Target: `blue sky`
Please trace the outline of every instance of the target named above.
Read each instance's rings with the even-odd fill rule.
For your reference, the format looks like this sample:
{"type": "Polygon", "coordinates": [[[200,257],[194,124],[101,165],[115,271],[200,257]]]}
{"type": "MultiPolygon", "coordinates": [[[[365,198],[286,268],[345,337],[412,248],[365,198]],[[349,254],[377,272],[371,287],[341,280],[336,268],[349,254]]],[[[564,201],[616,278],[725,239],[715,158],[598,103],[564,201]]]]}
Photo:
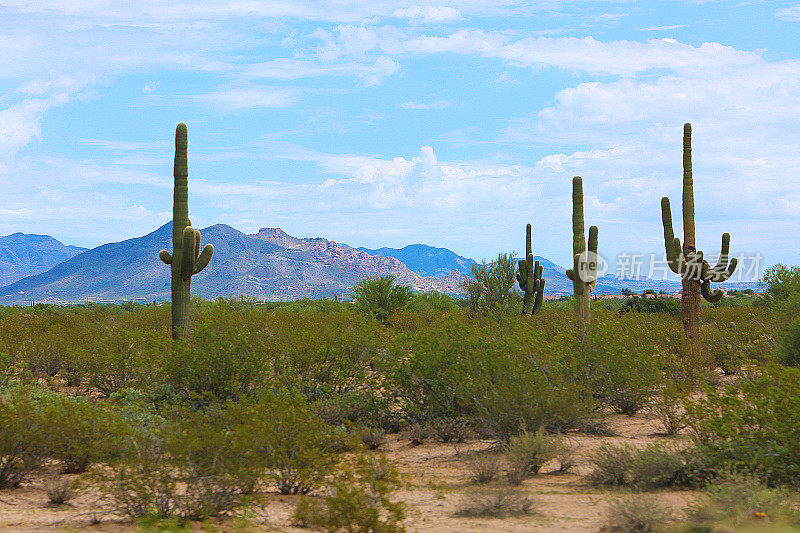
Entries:
{"type": "Polygon", "coordinates": [[[321,236],[348,244],[373,248],[421,243],[444,247],[477,259],[524,248],[524,224],[534,223],[534,251],[565,266],[571,259],[570,186],[572,176],[583,175],[587,224],[599,225],[601,254],[613,259],[620,253],[663,253],[659,200],[666,194],[680,206],[682,124],[693,122],[698,247],[714,255],[723,231],[732,233],[732,253],[762,253],[766,263],[800,264],[800,15],[798,1],[548,1],[532,2],[456,0],[445,2],[374,0],[188,2],[157,0],[122,3],[115,0],[0,0],[0,184],[4,192],[0,213],[0,235],[18,231],[49,234],[66,243],[90,247],[148,233],[171,218],[173,137],[178,121],[189,126],[190,210],[196,228],[222,222],[249,233],[275,225],[298,237],[321,236]]]}

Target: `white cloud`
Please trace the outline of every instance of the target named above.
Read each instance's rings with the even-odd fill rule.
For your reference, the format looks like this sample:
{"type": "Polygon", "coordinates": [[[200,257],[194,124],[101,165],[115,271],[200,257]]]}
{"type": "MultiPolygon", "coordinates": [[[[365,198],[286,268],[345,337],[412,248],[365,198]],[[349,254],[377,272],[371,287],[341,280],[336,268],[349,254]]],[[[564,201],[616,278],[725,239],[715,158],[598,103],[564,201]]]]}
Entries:
{"type": "Polygon", "coordinates": [[[463,18],[460,12],[456,9],[446,6],[422,6],[415,5],[404,8],[396,9],[391,15],[396,18],[406,18],[416,22],[421,22],[427,24],[457,21],[463,18]]]}
{"type": "Polygon", "coordinates": [[[674,25],[652,26],[648,27],[637,28],[638,31],[666,31],[688,27],[688,25],[682,24],[678,24],[674,25]]]}
{"type": "Polygon", "coordinates": [[[207,104],[212,107],[226,111],[234,111],[262,107],[268,108],[285,107],[293,104],[297,99],[298,95],[297,91],[290,89],[266,87],[246,87],[244,88],[233,88],[187,97],[189,99],[207,104]]]}
{"type": "Polygon", "coordinates": [[[444,109],[448,108],[452,105],[451,102],[442,100],[432,102],[428,103],[409,101],[401,103],[400,106],[403,109],[414,110],[437,109],[444,109]]]}
{"type": "Polygon", "coordinates": [[[800,5],[797,5],[786,8],[782,8],[775,11],[775,14],[778,19],[790,22],[800,22],[800,5]]]}
{"type": "Polygon", "coordinates": [[[760,62],[762,58],[757,53],[743,51],[716,43],[704,43],[698,47],[681,43],[673,39],[649,40],[645,42],[627,41],[602,42],[591,37],[579,38],[566,37],[562,38],[544,37],[525,38],[514,41],[501,32],[485,32],[481,30],[459,30],[445,37],[431,36],[418,37],[405,42],[405,48],[413,52],[430,54],[446,52],[502,59],[510,64],[523,67],[550,67],[594,73],[629,76],[651,70],[660,69],[679,70],[705,68],[740,67],[760,62]]]}

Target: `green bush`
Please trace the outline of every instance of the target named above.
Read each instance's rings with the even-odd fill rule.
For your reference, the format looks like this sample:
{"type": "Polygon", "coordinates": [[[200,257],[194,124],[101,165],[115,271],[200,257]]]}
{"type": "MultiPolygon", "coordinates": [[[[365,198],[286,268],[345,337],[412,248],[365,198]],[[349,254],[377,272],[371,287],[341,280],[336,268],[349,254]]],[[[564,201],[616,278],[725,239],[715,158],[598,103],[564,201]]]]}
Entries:
{"type": "Polygon", "coordinates": [[[555,458],[562,452],[564,447],[559,436],[553,436],[545,434],[544,429],[540,428],[534,432],[524,431],[512,437],[508,443],[503,447],[509,464],[508,478],[511,483],[517,485],[530,475],[535,475],[545,463],[555,458]]]}
{"type": "Polygon", "coordinates": [[[594,467],[588,478],[594,485],[630,486],[645,490],[689,484],[689,480],[686,474],[686,464],[681,453],[667,446],[654,443],[642,449],[629,445],[620,445],[604,444],[589,455],[589,461],[594,467]]]}
{"type": "Polygon", "coordinates": [[[387,324],[389,319],[392,314],[409,306],[412,302],[413,294],[410,287],[394,285],[395,277],[391,275],[381,275],[383,276],[369,277],[361,280],[352,288],[353,298],[356,305],[365,312],[373,316],[382,323],[387,324]]]}
{"type": "Polygon", "coordinates": [[[741,375],[737,385],[728,384],[719,389],[708,387],[705,396],[687,404],[696,444],[719,468],[761,476],[768,484],[781,484],[800,485],[800,369],[787,368],[771,365],[741,375]]]}
{"type": "Polygon", "coordinates": [[[0,397],[0,489],[15,487],[40,468],[46,456],[47,446],[45,427],[45,418],[42,414],[40,404],[27,389],[16,387],[3,391],[0,397]]]}
{"type": "Polygon", "coordinates": [[[741,474],[726,474],[708,485],[699,499],[688,508],[689,523],[696,527],[701,525],[716,530],[726,527],[749,527],[753,531],[797,531],[800,524],[800,512],[797,507],[800,502],[798,494],[779,489],[769,488],[755,477],[741,474]]]}
{"type": "Polygon", "coordinates": [[[359,456],[338,470],[328,483],[326,495],[321,498],[302,497],[292,517],[296,525],[331,532],[366,533],[372,532],[393,533],[405,531],[402,521],[405,517],[404,505],[391,498],[392,493],[402,486],[398,471],[382,456],[359,456]]]}
{"type": "Polygon", "coordinates": [[[783,364],[789,366],[800,366],[800,318],[797,318],[786,326],[780,334],[777,351],[779,361],[783,364]]]}

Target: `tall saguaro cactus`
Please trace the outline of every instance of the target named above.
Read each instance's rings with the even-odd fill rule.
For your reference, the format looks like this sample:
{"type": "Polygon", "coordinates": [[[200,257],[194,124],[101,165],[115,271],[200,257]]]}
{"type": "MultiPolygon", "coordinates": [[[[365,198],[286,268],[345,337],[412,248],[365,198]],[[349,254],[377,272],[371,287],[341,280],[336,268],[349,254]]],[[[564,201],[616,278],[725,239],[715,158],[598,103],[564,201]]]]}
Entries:
{"type": "Polygon", "coordinates": [[[589,227],[588,251],[584,231],[583,195],[582,178],[575,176],[572,182],[572,196],[573,212],[572,216],[573,236],[573,269],[566,270],[566,275],[573,283],[576,318],[576,324],[581,334],[582,340],[586,339],[588,327],[590,323],[590,296],[595,287],[597,278],[598,257],[597,253],[598,245],[598,228],[594,226],[589,227]]]}
{"type": "Polygon", "coordinates": [[[682,201],[684,240],[682,246],[679,238],[674,236],[669,198],[664,196],[661,201],[663,226],[667,261],[672,271],[682,276],[682,315],[685,332],[695,355],[699,355],[700,347],[700,296],[712,303],[719,301],[724,293],[720,290],[711,291],[711,282],[723,282],[730,278],[737,265],[737,258],[729,259],[730,234],[723,232],[720,256],[716,265],[712,268],[704,259],[702,251],[696,250],[695,235],[695,221],[691,142],[692,125],[687,122],[684,126],[683,145],[683,178],[682,201]]]}
{"type": "Polygon", "coordinates": [[[213,245],[207,244],[200,253],[201,233],[192,227],[188,215],[188,189],[187,128],[184,123],[179,123],[176,129],[175,142],[174,175],[173,233],[173,253],[171,254],[166,250],[160,250],[159,258],[166,264],[171,266],[172,338],[177,339],[185,335],[189,326],[189,316],[191,277],[202,270],[209,263],[214,251],[213,245]]]}
{"type": "Polygon", "coordinates": [[[534,261],[534,257],[532,251],[532,239],[531,241],[532,228],[531,224],[527,224],[526,231],[526,255],[524,260],[519,260],[518,265],[518,272],[516,276],[520,289],[524,292],[522,314],[525,315],[533,315],[538,311],[542,303],[544,291],[545,280],[542,276],[542,267],[538,261],[534,261]]]}

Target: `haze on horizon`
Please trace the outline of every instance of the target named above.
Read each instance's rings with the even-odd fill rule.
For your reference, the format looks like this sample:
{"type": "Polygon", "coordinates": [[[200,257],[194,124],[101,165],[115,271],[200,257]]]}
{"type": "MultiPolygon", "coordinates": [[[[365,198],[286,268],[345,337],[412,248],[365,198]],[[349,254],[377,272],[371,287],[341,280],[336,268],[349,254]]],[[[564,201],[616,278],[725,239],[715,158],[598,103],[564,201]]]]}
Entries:
{"type": "Polygon", "coordinates": [[[725,0],[476,2],[472,0],[433,2],[382,0],[366,3],[346,0],[206,2],[143,0],[133,7],[103,0],[26,1],[0,0],[0,182],[5,198],[0,210],[0,236],[16,232],[48,234],[67,244],[90,247],[149,233],[171,218],[174,125],[185,121],[189,127],[190,211],[196,228],[223,222],[249,234],[273,226],[299,237],[320,237],[367,248],[424,243],[477,259],[524,248],[524,224],[534,225],[534,252],[564,266],[571,262],[570,178],[583,175],[586,222],[600,227],[600,252],[611,260],[622,253],[663,254],[659,199],[669,195],[679,235],[682,123],[692,122],[698,247],[713,257],[725,230],[732,235],[732,254],[763,254],[764,263],[800,264],[797,236],[800,232],[800,55],[796,37],[800,28],[800,2],[788,1],[746,3],[725,0]]]}

